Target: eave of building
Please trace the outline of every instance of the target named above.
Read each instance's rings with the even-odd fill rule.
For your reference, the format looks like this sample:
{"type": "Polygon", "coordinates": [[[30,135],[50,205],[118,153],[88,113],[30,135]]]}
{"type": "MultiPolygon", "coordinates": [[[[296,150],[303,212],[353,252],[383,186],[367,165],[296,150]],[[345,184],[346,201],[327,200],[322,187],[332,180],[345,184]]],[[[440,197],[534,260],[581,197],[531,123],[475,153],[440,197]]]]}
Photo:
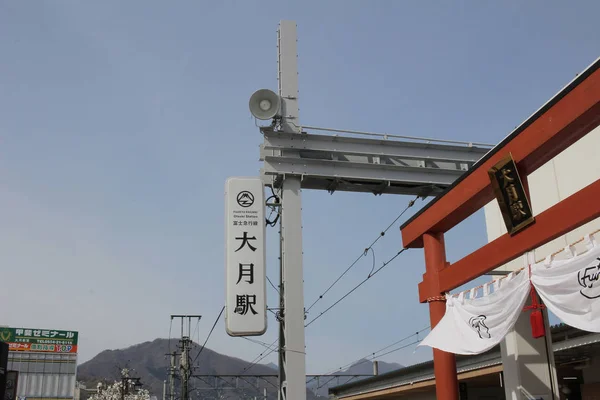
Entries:
{"type": "MultiPolygon", "coordinates": [[[[329,393],[339,399],[350,400],[367,399],[402,393],[408,391],[435,385],[432,360],[370,378],[329,389],[329,393]]],[[[490,374],[503,371],[499,345],[488,352],[474,356],[457,356],[457,372],[459,380],[490,374]]],[[[553,349],[555,353],[600,342],[600,333],[588,333],[569,327],[557,326],[552,328],[553,334],[561,334],[565,332],[569,332],[576,336],[553,343],[553,349]]]]}
{"type": "MultiPolygon", "coordinates": [[[[343,397],[338,397],[347,400],[354,400],[376,398],[397,395],[410,390],[415,390],[435,386],[435,380],[433,375],[425,379],[412,382],[403,385],[360,394],[343,397]]],[[[503,368],[500,362],[492,364],[494,365],[481,366],[476,369],[472,369],[462,372],[458,372],[458,380],[468,379],[491,374],[502,372],[503,368]]]]}

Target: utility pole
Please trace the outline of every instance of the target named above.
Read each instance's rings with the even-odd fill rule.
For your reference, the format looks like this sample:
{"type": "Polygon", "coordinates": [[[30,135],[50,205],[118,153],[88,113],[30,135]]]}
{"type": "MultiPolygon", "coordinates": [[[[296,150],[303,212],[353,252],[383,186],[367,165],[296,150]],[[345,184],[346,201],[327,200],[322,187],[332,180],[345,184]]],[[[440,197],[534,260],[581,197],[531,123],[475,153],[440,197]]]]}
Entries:
{"type": "MultiPolygon", "coordinates": [[[[301,189],[371,193],[378,195],[385,193],[400,195],[416,195],[423,198],[440,193],[450,185],[489,151],[488,145],[444,140],[306,126],[301,126],[299,118],[297,44],[297,27],[294,21],[281,21],[277,33],[279,111],[273,117],[271,125],[259,127],[263,137],[260,155],[263,166],[260,173],[265,185],[280,190],[280,309],[277,317],[279,321],[279,400],[306,400],[305,331],[305,315],[303,286],[302,213],[301,189]],[[335,132],[335,135],[306,133],[307,129],[326,132],[335,132]],[[360,135],[372,137],[351,137],[345,135],[360,135]]],[[[270,110],[271,99],[260,105],[270,110]]],[[[251,113],[259,119],[266,119],[255,113],[251,102],[251,113]]]]}
{"type": "MultiPolygon", "coordinates": [[[[305,322],[303,280],[303,270],[301,204],[301,176],[284,176],[282,185],[280,235],[281,245],[281,270],[280,285],[282,304],[280,323],[279,392],[279,400],[306,400],[305,339],[305,322]]],[[[301,134],[299,118],[298,90],[297,43],[297,27],[295,21],[281,21],[278,30],[278,83],[279,95],[282,100],[282,117],[281,126],[284,132],[301,134]]]]}
{"type": "MultiPolygon", "coordinates": [[[[189,382],[191,375],[191,369],[190,352],[192,344],[191,335],[191,331],[192,319],[201,319],[201,315],[171,315],[171,321],[175,318],[181,318],[181,338],[178,345],[180,352],[180,364],[179,364],[181,384],[181,395],[179,400],[189,400],[189,382]],[[185,322],[186,318],[188,322],[187,327],[187,335],[185,335],[185,322]]],[[[176,352],[171,354],[171,387],[170,400],[174,400],[174,395],[175,365],[177,353],[176,352]]]]}
{"type": "Polygon", "coordinates": [[[142,386],[140,382],[140,377],[131,377],[129,373],[130,372],[128,368],[122,368],[121,371],[121,385],[120,396],[121,400],[125,400],[126,395],[129,394],[130,389],[130,385],[133,384],[134,388],[142,386]]]}
{"type": "Polygon", "coordinates": [[[169,354],[170,359],[169,378],[169,400],[174,400],[175,398],[175,388],[176,366],[176,358],[177,354],[178,353],[174,352],[169,354]]]}

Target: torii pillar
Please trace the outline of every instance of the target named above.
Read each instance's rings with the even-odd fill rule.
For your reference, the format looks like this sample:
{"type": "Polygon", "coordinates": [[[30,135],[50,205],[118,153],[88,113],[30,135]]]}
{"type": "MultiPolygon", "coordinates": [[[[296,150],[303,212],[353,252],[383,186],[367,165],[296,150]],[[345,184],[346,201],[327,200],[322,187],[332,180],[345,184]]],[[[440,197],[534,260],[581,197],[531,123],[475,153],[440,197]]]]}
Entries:
{"type": "MultiPolygon", "coordinates": [[[[404,248],[424,248],[426,271],[419,286],[420,303],[429,303],[430,317],[432,329],[445,314],[444,294],[566,233],[600,216],[600,184],[598,180],[536,216],[534,224],[512,236],[507,233],[452,264],[447,263],[444,242],[444,234],[495,198],[487,171],[506,156],[511,154],[524,181],[533,172],[595,128],[600,125],[600,58],[589,67],[488,153],[441,195],[435,198],[401,227],[404,248]]],[[[437,400],[456,400],[459,398],[455,355],[434,349],[434,366],[437,400]]]]}

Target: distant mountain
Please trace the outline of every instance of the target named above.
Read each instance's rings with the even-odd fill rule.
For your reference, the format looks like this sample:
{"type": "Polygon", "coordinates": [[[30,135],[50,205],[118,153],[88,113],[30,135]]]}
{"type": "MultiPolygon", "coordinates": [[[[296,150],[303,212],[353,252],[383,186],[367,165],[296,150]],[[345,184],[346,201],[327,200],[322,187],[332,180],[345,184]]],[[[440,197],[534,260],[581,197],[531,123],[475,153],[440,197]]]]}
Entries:
{"type": "MultiPolygon", "coordinates": [[[[331,374],[331,377],[325,377],[319,378],[319,383],[315,380],[311,381],[309,379],[307,387],[320,397],[327,397],[329,388],[344,384],[350,381],[354,382],[366,378],[366,376],[360,377],[333,377],[336,375],[367,375],[372,376],[374,371],[373,366],[373,361],[364,359],[358,361],[348,368],[331,374]]],[[[378,373],[382,374],[402,368],[403,365],[396,363],[388,363],[380,361],[378,363],[378,373]]]]}
{"type": "MultiPolygon", "coordinates": [[[[157,339],[156,340],[139,344],[120,350],[105,350],[92,359],[78,366],[77,379],[86,385],[88,389],[95,388],[98,382],[113,382],[120,378],[120,368],[130,368],[132,376],[140,377],[143,385],[155,396],[162,399],[163,383],[167,378],[168,353],[176,350],[177,340],[157,339]]],[[[191,383],[192,390],[191,399],[199,399],[207,396],[216,397],[225,393],[232,399],[238,399],[256,396],[262,398],[264,389],[267,389],[268,400],[277,400],[276,378],[269,378],[269,382],[252,378],[241,379],[227,378],[218,379],[201,376],[193,379],[191,383]]],[[[240,359],[223,355],[206,348],[195,363],[194,375],[232,375],[241,374],[250,363],[240,359]]],[[[273,364],[268,365],[257,364],[245,373],[255,375],[274,375],[273,364]]],[[[191,359],[195,360],[201,346],[195,343],[191,353],[191,359]]],[[[315,396],[307,390],[307,400],[314,400],[315,396]]],[[[176,393],[179,393],[180,382],[176,381],[176,393]]]]}
{"type": "Polygon", "coordinates": [[[275,364],[271,362],[271,363],[266,364],[266,366],[277,371],[278,371],[279,368],[278,365],[275,364]]]}
{"type": "MultiPolygon", "coordinates": [[[[363,359],[354,364],[346,370],[345,374],[354,374],[369,375],[373,375],[373,361],[369,360],[363,359]]],[[[387,363],[379,360],[378,365],[378,373],[383,374],[399,369],[403,367],[403,365],[396,363],[387,363]]]]}

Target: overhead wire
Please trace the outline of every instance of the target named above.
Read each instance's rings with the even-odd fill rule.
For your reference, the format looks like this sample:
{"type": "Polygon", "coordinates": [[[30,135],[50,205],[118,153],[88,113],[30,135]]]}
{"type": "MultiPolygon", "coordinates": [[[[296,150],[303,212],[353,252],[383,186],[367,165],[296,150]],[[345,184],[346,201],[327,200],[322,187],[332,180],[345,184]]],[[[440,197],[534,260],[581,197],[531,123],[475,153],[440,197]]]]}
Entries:
{"type": "MultiPolygon", "coordinates": [[[[354,365],[359,365],[367,361],[371,361],[413,345],[421,341],[418,337],[419,334],[431,328],[428,326],[393,343],[368,355],[330,372],[325,375],[327,375],[354,365]],[[414,336],[417,336],[417,340],[408,344],[381,354],[377,354],[409,339],[414,336]]],[[[247,367],[243,369],[241,373],[247,372],[265,358],[278,349],[272,346],[280,339],[277,339],[270,344],[258,340],[242,337],[244,339],[264,347],[269,351],[265,355],[265,351],[261,352],[247,367]]],[[[402,249],[398,253],[376,270],[344,296],[331,306],[314,319],[308,323],[305,327],[311,324],[341,301],[377,273],[399,256],[406,249],[402,249]]],[[[313,378],[306,383],[308,383],[317,378],[313,378]]]]}
{"type": "Polygon", "coordinates": [[[273,283],[267,275],[266,277],[267,281],[268,281],[275,291],[279,294],[280,294],[279,290],[273,283]]]}
{"type": "Polygon", "coordinates": [[[265,202],[267,205],[271,210],[269,217],[265,218],[266,222],[266,225],[273,227],[275,227],[275,226],[281,215],[281,213],[280,209],[276,210],[280,205],[280,196],[276,195],[272,186],[269,186],[269,187],[271,191],[272,195],[267,198],[265,202]],[[274,199],[276,203],[272,204],[269,204],[269,199],[274,199]],[[278,213],[277,214],[274,220],[270,219],[273,214],[274,213],[278,213]]]}
{"type": "MultiPolygon", "coordinates": [[[[330,290],[361,258],[367,254],[369,250],[373,253],[373,265],[371,271],[366,278],[333,304],[304,326],[306,328],[338,304],[367,281],[379,272],[406,250],[403,248],[398,252],[389,260],[383,263],[381,267],[375,270],[375,255],[372,248],[387,232],[406,212],[409,208],[413,206],[415,202],[419,197],[418,195],[415,199],[411,200],[402,212],[395,218],[363,252],[326,290],[306,311],[307,312],[330,290]]],[[[264,352],[259,354],[242,372],[245,372],[251,368],[275,350],[270,348],[278,339],[267,347],[270,351],[264,356],[264,352]]],[[[267,279],[273,288],[277,290],[275,286],[267,276],[267,279]]]]}
{"type": "Polygon", "coordinates": [[[196,323],[196,326],[190,338],[191,339],[193,339],[195,336],[197,332],[198,334],[198,343],[199,341],[199,327],[200,319],[198,319],[196,323]]]}
{"type": "Polygon", "coordinates": [[[206,345],[211,336],[211,335],[215,328],[225,308],[225,306],[223,306],[212,327],[204,343],[200,349],[198,353],[194,359],[191,364],[193,365],[199,357],[206,345]]]}
{"type": "Polygon", "coordinates": [[[246,368],[243,372],[247,372],[250,369],[257,365],[264,359],[274,352],[278,350],[278,348],[276,347],[272,348],[272,349],[257,360],[251,366],[246,368]]]}
{"type": "MultiPolygon", "coordinates": [[[[330,382],[337,378],[339,378],[339,376],[335,376],[335,374],[333,377],[322,384],[318,385],[316,389],[314,389],[315,394],[320,388],[321,388],[328,384],[330,382]]],[[[310,381],[306,383],[310,383],[310,381]]]]}
{"type": "MultiPolygon", "coordinates": [[[[247,371],[255,365],[256,365],[256,360],[260,359],[264,354],[264,350],[263,352],[253,359],[253,361],[245,368],[244,368],[243,372],[247,371]]],[[[266,344],[266,342],[263,346],[268,350],[271,351],[277,348],[279,346],[273,346],[278,342],[279,338],[278,338],[270,344],[266,344]]]]}
{"type": "Polygon", "coordinates": [[[378,355],[372,358],[372,360],[383,357],[384,356],[395,352],[400,350],[411,346],[421,342],[422,340],[423,339],[418,339],[410,343],[397,348],[389,351],[385,353],[378,355]]]}
{"type": "MultiPolygon", "coordinates": [[[[409,347],[414,345],[420,342],[422,340],[415,340],[415,341],[397,348],[389,351],[383,354],[373,357],[369,360],[365,360],[364,362],[371,361],[384,356],[395,352],[409,347]]],[[[340,375],[329,375],[333,378],[318,386],[315,390],[318,390],[337,377],[338,377],[339,379],[340,375]]],[[[311,380],[307,382],[307,384],[311,382],[311,381],[315,379],[313,377],[311,380]]],[[[357,363],[359,364],[353,364],[355,365],[359,365],[363,363],[357,363]]],[[[354,379],[356,377],[354,377],[350,379],[354,379]]]]}
{"type": "Polygon", "coordinates": [[[270,345],[265,342],[259,340],[248,338],[250,337],[241,336],[242,339],[258,344],[266,348],[270,349],[271,345],[270,345]]]}
{"type": "Polygon", "coordinates": [[[305,328],[309,326],[325,314],[342,301],[357,289],[365,283],[383,269],[393,261],[399,256],[408,249],[404,248],[399,251],[390,259],[382,264],[382,266],[377,269],[372,273],[371,273],[363,280],[348,292],[326,309],[318,315],[305,325],[305,328]]]}
{"type": "MultiPolygon", "coordinates": [[[[331,370],[323,375],[331,375],[337,372],[342,371],[350,367],[363,364],[364,362],[368,362],[404,348],[404,346],[400,348],[392,350],[386,353],[382,354],[378,354],[411,338],[416,336],[418,340],[405,346],[408,347],[416,343],[420,342],[419,335],[429,329],[430,329],[430,325],[412,334],[406,336],[378,350],[348,363],[338,368],[331,370]]],[[[306,383],[308,383],[317,378],[313,378],[306,383]]]]}
{"type": "MultiPolygon", "coordinates": [[[[269,200],[274,199],[275,203],[266,205],[271,209],[271,213],[267,219],[266,217],[266,224],[274,228],[281,215],[280,203],[281,195],[274,192],[273,185],[269,186],[272,194],[266,200],[267,204],[269,200]],[[277,214],[274,220],[270,220],[273,213],[277,213],[277,214]]],[[[276,339],[273,343],[269,344],[260,341],[247,338],[242,336],[242,338],[260,345],[266,348],[269,352],[265,355],[265,351],[262,352],[251,361],[240,373],[243,373],[248,371],[273,352],[278,349],[278,346],[272,348],[274,344],[280,339],[276,339]]],[[[268,276],[265,277],[274,290],[281,296],[279,289],[274,284],[268,276]]],[[[274,309],[267,308],[267,310],[277,316],[277,313],[272,310],[274,309]]]]}
{"type": "MultiPolygon", "coordinates": [[[[416,196],[413,200],[411,200],[398,216],[383,230],[352,264],[309,306],[306,312],[308,313],[353,267],[370,251],[372,252],[373,262],[372,268],[367,277],[342,297],[320,314],[305,325],[306,328],[338,304],[344,299],[361,286],[368,280],[379,272],[407,249],[402,249],[388,261],[383,263],[381,267],[375,270],[375,255],[373,247],[415,203],[420,196],[416,196]]],[[[278,339],[271,344],[254,342],[270,350],[266,354],[260,353],[247,367],[242,370],[242,374],[252,368],[269,355],[274,352],[277,348],[270,349],[278,340],[278,339]]],[[[279,203],[279,198],[271,187],[272,195],[269,199],[273,198],[279,203]]],[[[279,290],[267,276],[267,279],[271,286],[279,293],[279,290]]],[[[267,225],[274,226],[277,220],[271,221],[267,218],[267,225]]],[[[275,206],[271,207],[274,211],[275,206]]],[[[279,218],[280,212],[277,213],[279,218]]]]}
{"type": "Polygon", "coordinates": [[[328,373],[327,375],[336,371],[342,370],[355,365],[361,361],[365,360],[369,361],[368,358],[371,357],[378,357],[382,356],[377,354],[380,353],[413,337],[413,336],[417,336],[422,333],[431,328],[428,326],[414,333],[404,337],[376,351],[362,357],[328,373]]]}
{"type": "Polygon", "coordinates": [[[240,374],[244,373],[248,371],[252,368],[269,355],[278,349],[278,346],[272,347],[278,342],[279,338],[278,338],[270,344],[265,346],[269,351],[266,355],[264,350],[263,352],[262,352],[256,357],[253,360],[249,365],[242,369],[242,371],[238,374],[240,374]]]}
{"type": "MultiPolygon", "coordinates": [[[[346,268],[338,278],[334,280],[332,284],[307,308],[306,312],[308,313],[335,285],[369,252],[369,250],[373,251],[372,248],[387,232],[414,204],[419,197],[418,195],[415,199],[411,200],[408,204],[403,210],[377,237],[369,246],[365,248],[361,254],[346,268]]],[[[373,258],[375,257],[373,252],[373,258]]]]}

